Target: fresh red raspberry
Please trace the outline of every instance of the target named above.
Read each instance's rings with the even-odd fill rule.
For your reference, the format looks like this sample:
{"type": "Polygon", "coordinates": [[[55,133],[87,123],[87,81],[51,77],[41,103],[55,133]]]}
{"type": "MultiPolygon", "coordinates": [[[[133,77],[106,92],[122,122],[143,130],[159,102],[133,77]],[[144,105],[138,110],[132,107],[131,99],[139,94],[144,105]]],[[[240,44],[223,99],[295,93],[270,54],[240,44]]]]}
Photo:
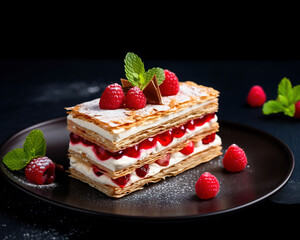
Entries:
{"type": "Polygon", "coordinates": [[[225,169],[231,172],[239,172],[243,170],[246,167],[247,163],[247,158],[245,152],[239,147],[236,144],[232,144],[227,150],[224,156],[223,161],[223,165],[225,169]]]}
{"type": "Polygon", "coordinates": [[[99,105],[101,109],[117,109],[122,107],[124,103],[124,93],[122,88],[119,84],[115,83],[106,87],[106,88],[102,94],[101,99],[100,97],[99,105]]]}
{"type": "Polygon", "coordinates": [[[218,194],[220,186],[219,183],[218,179],[213,175],[208,172],[206,172],[202,174],[196,183],[195,188],[197,196],[201,199],[209,199],[213,198],[218,194]]]}
{"type": "Polygon", "coordinates": [[[179,82],[177,76],[172,72],[166,69],[164,70],[165,76],[165,78],[162,84],[161,83],[159,87],[162,95],[163,96],[169,96],[176,95],[179,91],[179,82]]]}
{"type": "Polygon", "coordinates": [[[247,103],[252,107],[262,107],[266,100],[266,95],[262,87],[257,85],[254,85],[250,90],[247,97],[247,103]]]}
{"type": "Polygon", "coordinates": [[[136,86],[132,88],[127,92],[125,99],[125,103],[127,108],[134,109],[141,109],[145,107],[146,105],[146,101],[147,101],[145,96],[141,90],[141,89],[136,86]]]}
{"type": "Polygon", "coordinates": [[[25,169],[25,175],[27,179],[31,182],[39,185],[52,183],[55,179],[55,165],[52,160],[45,156],[44,157],[40,157],[32,159],[26,166],[25,169]]]}
{"type": "Polygon", "coordinates": [[[188,155],[194,152],[194,142],[192,141],[190,141],[188,145],[179,151],[183,154],[186,155],[188,155]]]}
{"type": "Polygon", "coordinates": [[[295,103],[295,112],[294,117],[298,119],[300,119],[300,101],[299,101],[295,103]]]}

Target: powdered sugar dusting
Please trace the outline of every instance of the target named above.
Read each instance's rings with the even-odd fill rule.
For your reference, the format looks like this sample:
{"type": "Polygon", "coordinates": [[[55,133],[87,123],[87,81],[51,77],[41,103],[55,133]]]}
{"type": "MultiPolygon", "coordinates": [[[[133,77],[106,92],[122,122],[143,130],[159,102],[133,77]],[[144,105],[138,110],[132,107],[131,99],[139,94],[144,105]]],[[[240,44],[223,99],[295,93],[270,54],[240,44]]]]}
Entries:
{"type": "Polygon", "coordinates": [[[198,97],[205,96],[209,95],[204,91],[204,87],[195,86],[185,85],[181,85],[180,87],[179,94],[198,97]]]}
{"type": "Polygon", "coordinates": [[[23,174],[18,174],[11,172],[6,169],[5,168],[5,172],[10,178],[12,180],[19,185],[23,186],[27,188],[30,187],[30,188],[41,189],[41,190],[46,189],[54,188],[58,186],[58,184],[54,182],[53,182],[49,184],[44,184],[40,185],[29,182],[23,174]]]}
{"type": "Polygon", "coordinates": [[[83,103],[80,105],[79,112],[95,118],[101,121],[101,122],[105,122],[112,126],[112,127],[117,126],[119,121],[125,118],[129,115],[128,113],[129,111],[125,109],[119,109],[111,110],[101,109],[99,106],[99,98],[98,98],[91,101],[83,103]]]}
{"type": "Polygon", "coordinates": [[[132,123],[149,116],[153,114],[159,114],[163,115],[166,111],[174,109],[175,111],[177,105],[187,102],[193,99],[209,95],[205,92],[205,88],[197,85],[192,85],[183,83],[180,85],[180,89],[177,95],[163,97],[163,105],[159,105],[147,104],[146,107],[138,110],[133,110],[125,108],[112,110],[101,109],[99,106],[99,98],[80,104],[78,111],[82,114],[87,115],[102,122],[107,124],[112,127],[116,127],[120,125],[125,124],[132,123]]]}

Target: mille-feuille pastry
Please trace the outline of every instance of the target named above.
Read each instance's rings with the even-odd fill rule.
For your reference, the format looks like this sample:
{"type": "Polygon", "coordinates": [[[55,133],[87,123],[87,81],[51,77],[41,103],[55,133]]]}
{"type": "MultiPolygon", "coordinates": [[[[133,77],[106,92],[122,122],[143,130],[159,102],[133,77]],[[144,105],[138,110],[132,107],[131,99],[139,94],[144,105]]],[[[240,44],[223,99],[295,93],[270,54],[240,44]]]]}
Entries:
{"type": "Polygon", "coordinates": [[[217,120],[218,100],[219,92],[211,88],[202,86],[192,82],[185,82],[179,83],[174,73],[165,70],[163,83],[159,82],[157,77],[160,73],[155,73],[144,87],[140,88],[123,79],[122,81],[123,89],[117,84],[113,84],[107,87],[100,98],[68,108],[67,129],[71,132],[69,148],[70,168],[70,176],[87,183],[109,196],[118,198],[140,189],[146,184],[159,181],[169,176],[174,176],[180,173],[221,155],[221,139],[216,133],[219,128],[217,120]],[[114,107],[112,102],[116,102],[114,107]],[[172,83],[172,87],[168,86],[172,83]]]}

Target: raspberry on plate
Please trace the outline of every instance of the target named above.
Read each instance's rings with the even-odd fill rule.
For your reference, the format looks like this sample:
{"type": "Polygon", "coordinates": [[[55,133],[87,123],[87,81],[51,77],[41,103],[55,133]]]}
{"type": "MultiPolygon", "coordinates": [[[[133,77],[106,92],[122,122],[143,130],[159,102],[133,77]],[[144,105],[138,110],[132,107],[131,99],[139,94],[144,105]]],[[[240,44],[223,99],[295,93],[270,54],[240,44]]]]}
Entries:
{"type": "Polygon", "coordinates": [[[117,109],[122,107],[124,103],[124,93],[122,88],[119,84],[115,83],[106,87],[106,88],[102,94],[101,99],[100,97],[99,105],[101,109],[117,109]]]}
{"type": "Polygon", "coordinates": [[[26,166],[25,169],[25,175],[27,179],[31,182],[39,185],[52,183],[55,179],[55,165],[52,160],[45,156],[44,157],[40,157],[32,159],[26,166]]]}
{"type": "Polygon", "coordinates": [[[164,71],[165,75],[165,78],[162,84],[159,85],[159,86],[162,96],[169,96],[176,95],[179,91],[179,82],[177,76],[172,72],[166,69],[164,71]]]}
{"type": "Polygon", "coordinates": [[[223,165],[225,169],[231,172],[239,172],[243,170],[246,167],[247,163],[247,158],[245,152],[239,147],[236,144],[232,144],[227,150],[224,156],[223,161],[223,165]]]}
{"type": "Polygon", "coordinates": [[[218,179],[213,175],[208,172],[206,172],[202,174],[196,183],[195,188],[197,196],[201,199],[209,199],[213,198],[218,194],[220,186],[219,183],[218,179]]]}
{"type": "Polygon", "coordinates": [[[257,85],[254,85],[250,90],[247,97],[247,103],[252,107],[262,107],[266,100],[266,95],[262,87],[257,85]]]}
{"type": "Polygon", "coordinates": [[[125,101],[126,107],[127,107],[131,109],[141,109],[145,107],[147,101],[145,96],[143,93],[140,88],[135,86],[136,87],[131,88],[127,93],[125,97],[125,101]]]}

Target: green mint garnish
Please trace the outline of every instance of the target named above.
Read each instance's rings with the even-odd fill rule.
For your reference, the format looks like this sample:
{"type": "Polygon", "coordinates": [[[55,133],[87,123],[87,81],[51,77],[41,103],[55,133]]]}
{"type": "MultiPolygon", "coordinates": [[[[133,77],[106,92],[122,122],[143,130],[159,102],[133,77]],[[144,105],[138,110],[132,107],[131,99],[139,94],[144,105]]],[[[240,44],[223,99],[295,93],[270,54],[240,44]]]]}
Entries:
{"type": "Polygon", "coordinates": [[[19,170],[25,167],[32,159],[45,156],[46,152],[46,144],[44,136],[42,131],[38,129],[34,130],[32,130],[26,138],[24,143],[23,148],[17,148],[9,152],[5,155],[3,159],[3,163],[11,170],[19,170]]]}
{"type": "Polygon", "coordinates": [[[152,79],[155,74],[156,76],[156,80],[157,78],[158,85],[162,84],[165,78],[164,70],[163,69],[158,67],[156,67],[149,69],[146,73],[146,79],[148,79],[148,82],[147,83],[152,79]]]}
{"type": "Polygon", "coordinates": [[[19,170],[25,167],[30,161],[26,156],[25,152],[24,152],[23,148],[17,148],[9,152],[4,156],[3,161],[6,166],[11,170],[19,170]]]}
{"type": "Polygon", "coordinates": [[[265,103],[262,110],[265,115],[269,115],[269,114],[282,112],[286,115],[292,117],[294,116],[295,112],[295,103],[300,100],[300,85],[299,85],[292,87],[292,85],[289,79],[287,78],[283,78],[279,84],[278,87],[278,96],[276,100],[270,100],[265,103]]]}
{"type": "Polygon", "coordinates": [[[162,68],[155,67],[145,71],[144,63],[142,61],[140,57],[139,57],[135,54],[131,52],[127,53],[124,60],[125,66],[125,72],[127,80],[134,86],[136,86],[143,90],[151,80],[155,74],[159,85],[163,82],[165,78],[164,71],[162,68]]]}
{"type": "Polygon", "coordinates": [[[27,136],[23,146],[23,148],[27,158],[31,160],[32,159],[37,157],[41,157],[45,156],[46,152],[46,144],[44,136],[42,131],[38,129],[31,131],[28,136],[27,136]]]}

